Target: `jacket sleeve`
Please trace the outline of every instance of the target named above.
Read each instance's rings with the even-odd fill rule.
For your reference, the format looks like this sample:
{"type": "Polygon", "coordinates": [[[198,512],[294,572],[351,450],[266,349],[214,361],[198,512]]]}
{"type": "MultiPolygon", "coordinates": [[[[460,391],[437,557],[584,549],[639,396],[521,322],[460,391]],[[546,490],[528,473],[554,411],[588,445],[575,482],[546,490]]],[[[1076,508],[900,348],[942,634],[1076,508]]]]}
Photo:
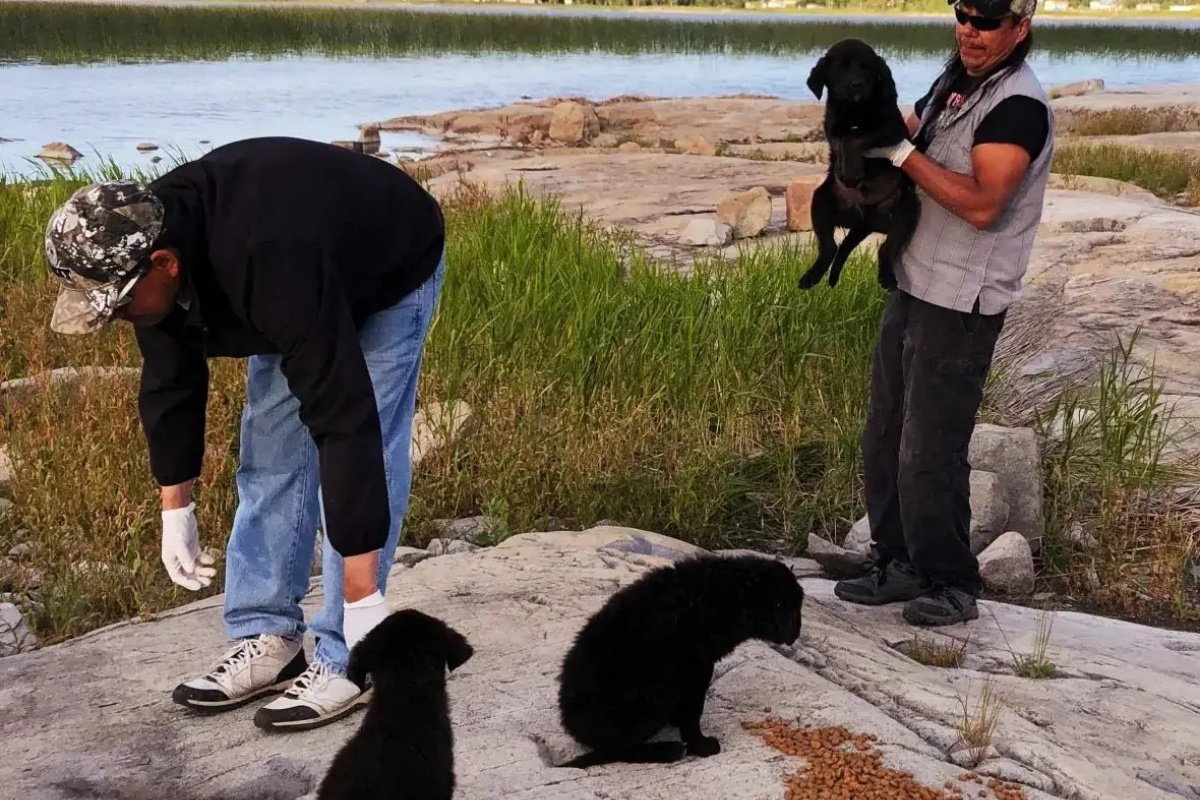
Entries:
{"type": "Polygon", "coordinates": [[[201,331],[187,329],[182,324],[183,315],[177,312],[155,326],[135,326],[135,337],[143,358],[138,404],[140,418],[147,443],[152,474],[160,486],[171,486],[199,477],[203,462],[209,375],[201,331]]]}
{"type": "Polygon", "coordinates": [[[299,416],[316,444],[325,511],[326,533],[333,549],[345,558],[379,549],[386,543],[390,521],[381,427],[373,386],[356,328],[336,270],[318,244],[267,242],[250,248],[244,281],[232,288],[234,305],[243,309],[249,323],[275,344],[281,355],[281,370],[299,404],[299,416]]]}

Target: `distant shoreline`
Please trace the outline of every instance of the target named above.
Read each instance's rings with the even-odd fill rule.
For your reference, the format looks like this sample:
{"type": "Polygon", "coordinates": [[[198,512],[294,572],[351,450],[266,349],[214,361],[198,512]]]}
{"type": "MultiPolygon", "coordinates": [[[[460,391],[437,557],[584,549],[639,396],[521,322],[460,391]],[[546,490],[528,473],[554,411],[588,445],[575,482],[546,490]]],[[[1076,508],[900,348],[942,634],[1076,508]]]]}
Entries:
{"type": "MultiPolygon", "coordinates": [[[[407,9],[433,12],[441,9],[459,11],[470,8],[486,12],[560,14],[608,14],[658,16],[695,16],[828,17],[857,21],[892,19],[911,21],[948,21],[952,18],[949,12],[879,10],[868,8],[829,9],[823,8],[736,8],[725,6],[613,6],[577,0],[571,5],[517,3],[513,2],[476,2],[472,0],[425,0],[419,3],[408,0],[6,0],[11,3],[48,4],[74,4],[179,7],[244,7],[277,8],[332,7],[351,9],[407,9]]],[[[1146,11],[1120,9],[1108,12],[1080,11],[1038,11],[1036,19],[1058,22],[1102,23],[1107,22],[1200,22],[1200,2],[1192,12],[1146,11]]]]}

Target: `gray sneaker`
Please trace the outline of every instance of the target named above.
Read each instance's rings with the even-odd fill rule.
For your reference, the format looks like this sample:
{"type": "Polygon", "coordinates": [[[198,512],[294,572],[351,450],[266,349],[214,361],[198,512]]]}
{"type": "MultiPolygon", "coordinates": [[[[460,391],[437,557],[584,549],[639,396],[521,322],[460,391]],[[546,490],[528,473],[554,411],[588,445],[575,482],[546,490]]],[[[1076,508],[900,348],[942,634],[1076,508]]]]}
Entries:
{"type": "Polygon", "coordinates": [[[843,580],[836,583],[834,589],[835,596],[844,601],[864,605],[879,605],[910,601],[922,596],[929,591],[929,587],[911,564],[893,560],[885,566],[875,565],[869,574],[859,578],[843,580]]]}
{"type": "Polygon", "coordinates": [[[306,657],[300,640],[290,640],[272,634],[239,640],[206,674],[177,685],[172,696],[174,702],[202,712],[221,712],[235,709],[266,695],[282,692],[306,669],[306,657]]]}
{"type": "Polygon", "coordinates": [[[940,626],[967,622],[979,618],[979,613],[975,596],[958,588],[950,587],[938,587],[919,598],[914,599],[907,603],[903,611],[903,618],[911,625],[940,626]]]}

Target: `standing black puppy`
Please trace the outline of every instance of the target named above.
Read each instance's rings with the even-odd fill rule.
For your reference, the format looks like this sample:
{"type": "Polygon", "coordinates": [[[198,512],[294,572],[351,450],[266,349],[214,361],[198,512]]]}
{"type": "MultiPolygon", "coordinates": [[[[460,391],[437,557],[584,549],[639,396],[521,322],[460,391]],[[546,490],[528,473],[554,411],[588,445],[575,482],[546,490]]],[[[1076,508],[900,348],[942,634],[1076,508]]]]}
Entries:
{"type": "Polygon", "coordinates": [[[824,120],[824,134],[829,146],[829,166],[826,178],[813,193],[811,208],[812,226],[818,245],[818,256],[798,282],[801,289],[813,288],[828,270],[830,287],[835,286],[849,254],[872,232],[887,235],[878,253],[878,284],[888,290],[896,288],[895,262],[911,237],[920,215],[920,205],[913,181],[887,159],[864,157],[864,150],[896,143],[909,135],[898,101],[896,85],[886,61],[867,44],[859,39],[844,39],[832,45],[812,69],[806,84],[818,99],[828,89],[824,120]],[[849,229],[839,246],[834,239],[835,226],[849,229]]]}
{"type": "Polygon", "coordinates": [[[718,738],[704,735],[700,723],[715,664],[749,638],[789,645],[799,638],[803,590],[788,566],[769,558],[703,556],[650,571],[639,580],[618,590],[585,624],[565,658],[560,678],[559,705],[562,727],[590,751],[562,765],[579,768],[612,762],[669,763],[689,754],[705,758],[721,752],[718,738]],[[647,742],[668,724],[678,728],[682,742],[647,742]]]}
{"type": "Polygon", "coordinates": [[[368,673],[372,681],[372,696],[360,728],[336,755],[317,795],[319,800],[451,800],[455,787],[452,731],[445,685],[446,670],[453,671],[473,656],[473,648],[462,635],[438,619],[410,608],[393,613],[366,635],[351,651],[346,676],[362,686],[368,673]]]}

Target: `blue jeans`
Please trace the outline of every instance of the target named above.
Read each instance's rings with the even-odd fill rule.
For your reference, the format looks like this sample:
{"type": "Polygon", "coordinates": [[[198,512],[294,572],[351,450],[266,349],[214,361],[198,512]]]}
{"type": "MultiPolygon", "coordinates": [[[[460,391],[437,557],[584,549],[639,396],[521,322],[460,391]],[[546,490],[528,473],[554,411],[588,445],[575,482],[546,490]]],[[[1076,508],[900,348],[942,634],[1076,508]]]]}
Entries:
{"type": "MultiPolygon", "coordinates": [[[[231,640],[271,633],[293,639],[304,635],[306,627],[300,603],[308,589],[316,538],[318,511],[325,519],[316,446],[298,417],[299,405],[279,368],[280,355],[248,358],[247,399],[241,422],[240,461],[236,476],[239,501],[226,554],[225,626],[231,640]]],[[[382,428],[391,528],[379,562],[379,589],[383,593],[408,506],[412,476],[411,441],[418,378],[425,339],[440,294],[445,268],[444,252],[434,274],[421,286],[394,306],[368,317],[360,338],[373,385],[382,428]]],[[[349,655],[343,635],[343,564],[325,536],[323,550],[324,604],[309,625],[317,641],[315,658],[338,674],[344,674],[349,655]]]]}

